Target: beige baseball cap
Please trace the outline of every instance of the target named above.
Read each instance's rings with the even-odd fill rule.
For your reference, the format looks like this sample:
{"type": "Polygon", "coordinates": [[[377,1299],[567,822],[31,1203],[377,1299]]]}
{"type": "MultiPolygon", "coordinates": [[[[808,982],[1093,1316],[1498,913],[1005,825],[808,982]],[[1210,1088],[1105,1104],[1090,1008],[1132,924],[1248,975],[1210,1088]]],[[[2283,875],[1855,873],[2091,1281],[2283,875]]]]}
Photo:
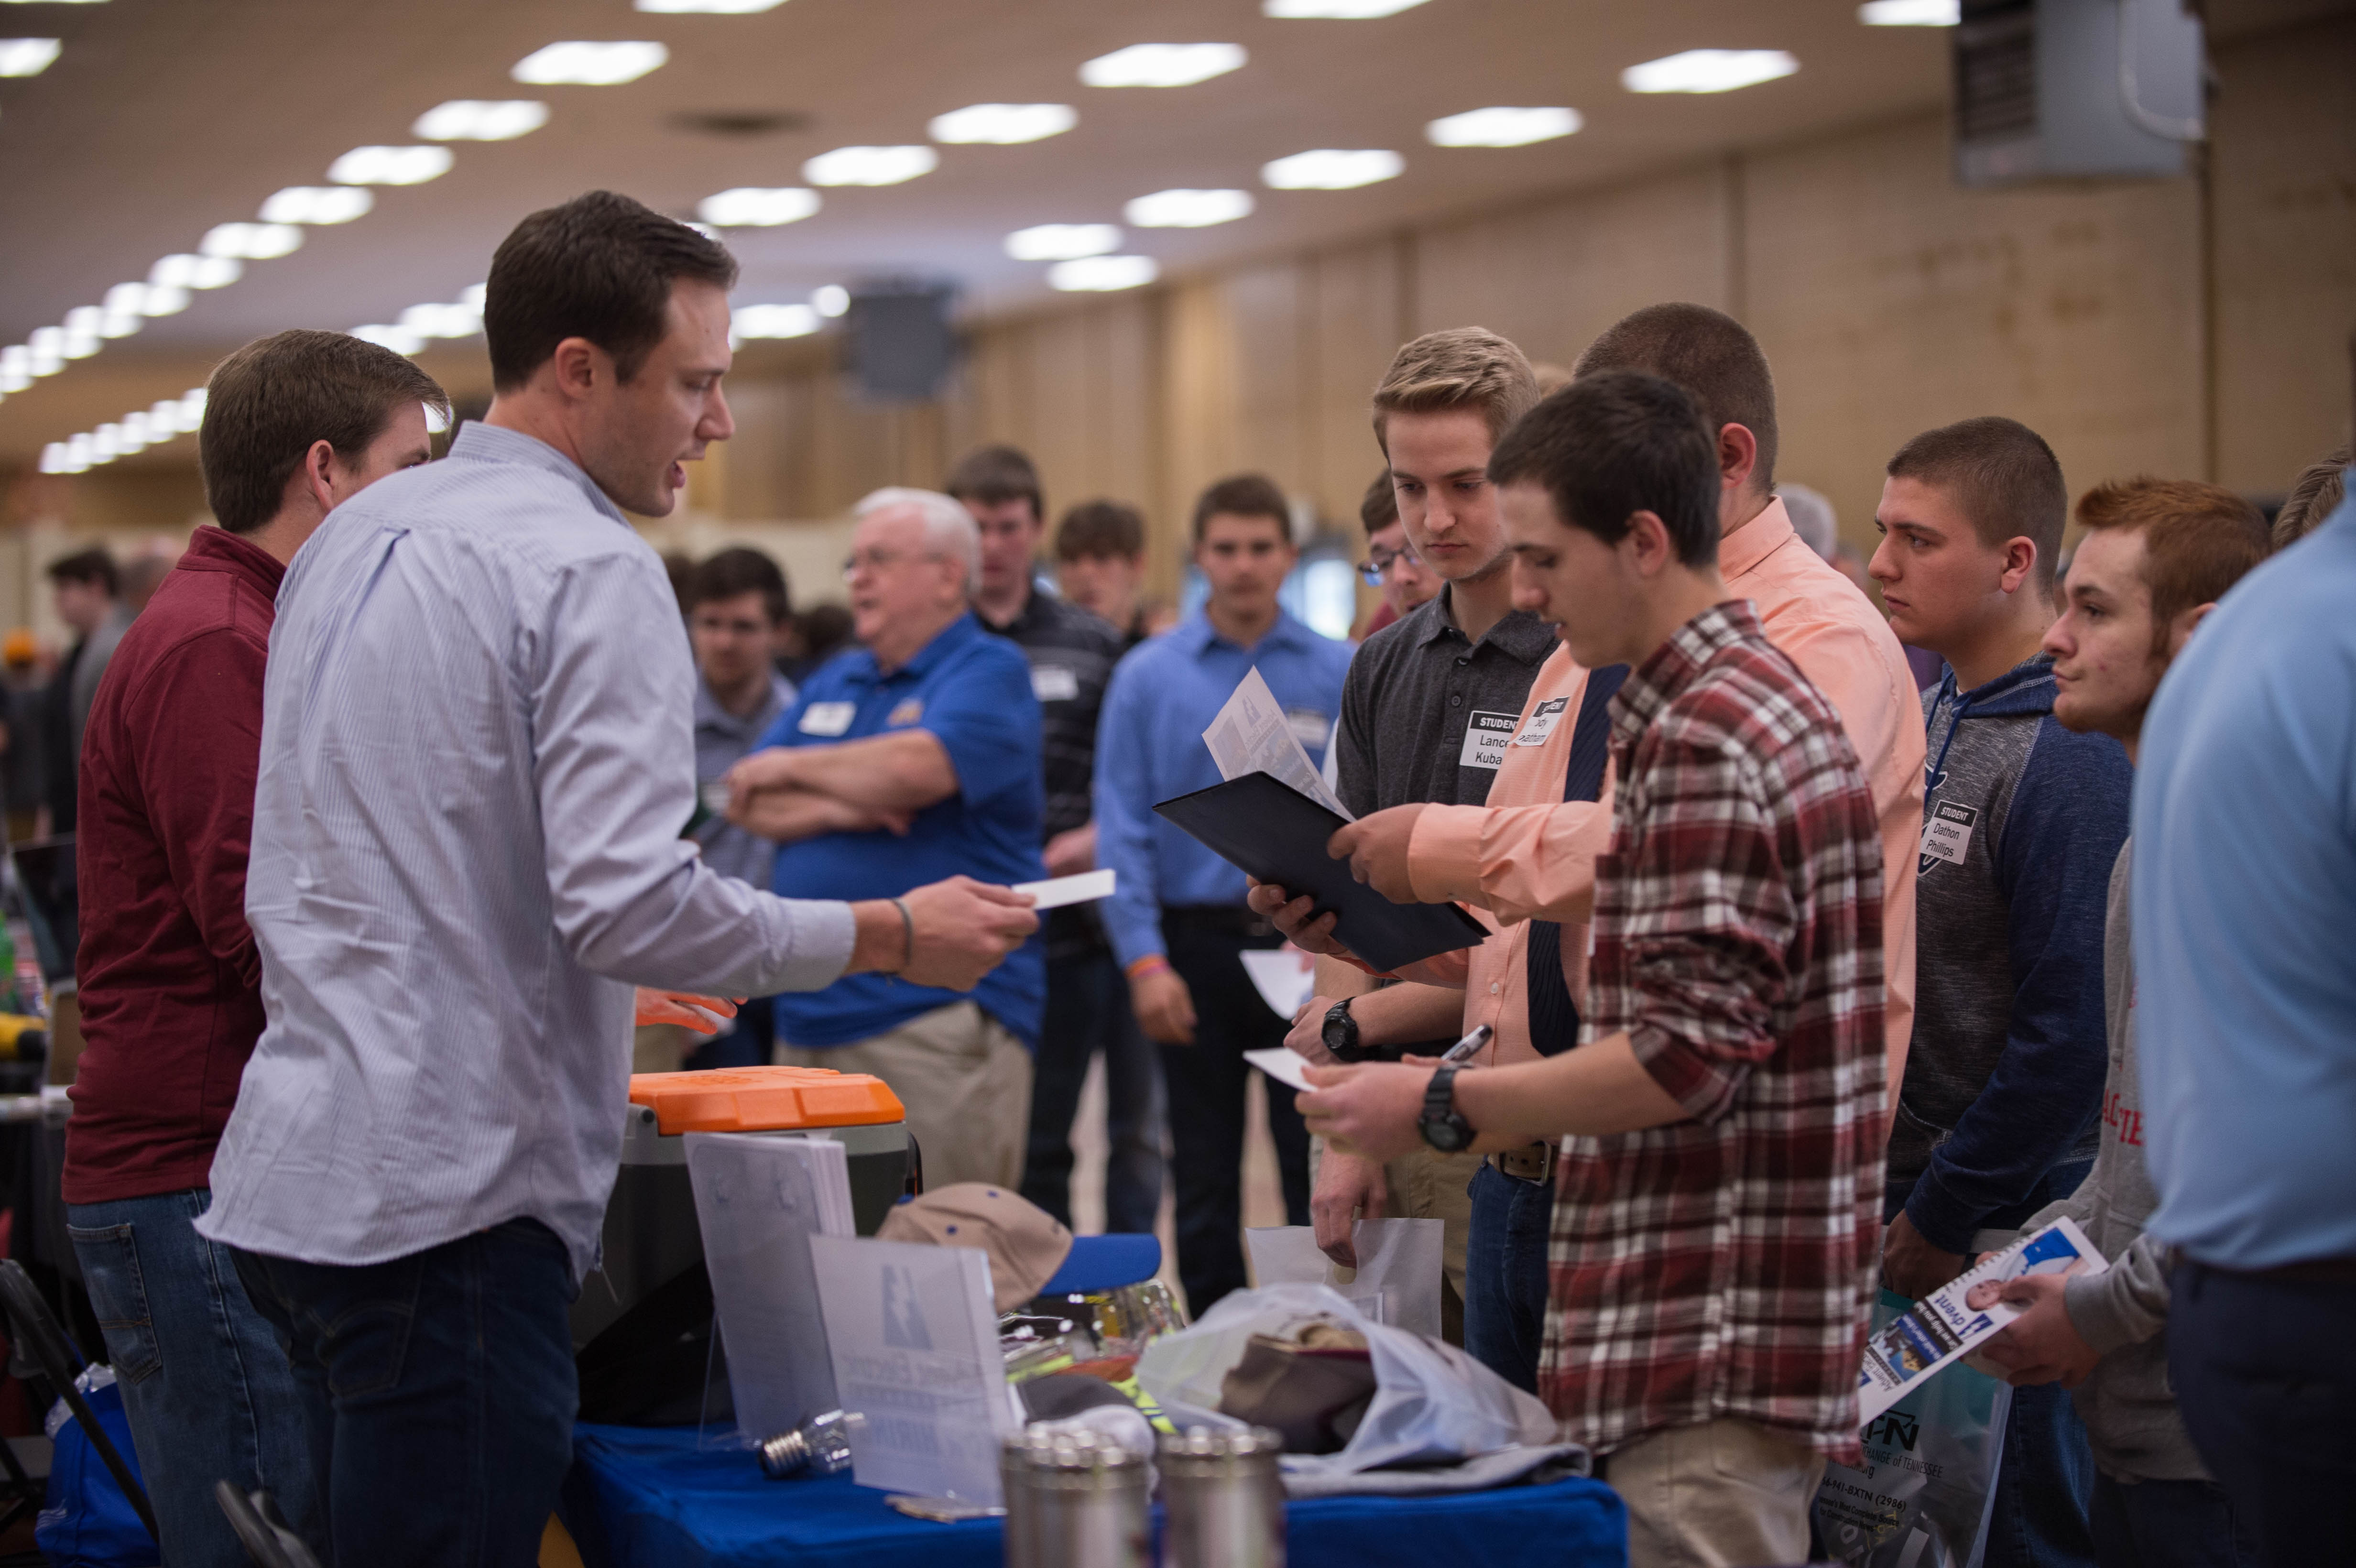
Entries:
{"type": "Polygon", "coordinates": [[[879,1239],[979,1248],[988,1253],[996,1307],[1001,1312],[1012,1311],[1036,1296],[1072,1251],[1073,1237],[1068,1229],[1043,1210],[1011,1189],[975,1181],[934,1189],[894,1207],[878,1231],[879,1239]]]}

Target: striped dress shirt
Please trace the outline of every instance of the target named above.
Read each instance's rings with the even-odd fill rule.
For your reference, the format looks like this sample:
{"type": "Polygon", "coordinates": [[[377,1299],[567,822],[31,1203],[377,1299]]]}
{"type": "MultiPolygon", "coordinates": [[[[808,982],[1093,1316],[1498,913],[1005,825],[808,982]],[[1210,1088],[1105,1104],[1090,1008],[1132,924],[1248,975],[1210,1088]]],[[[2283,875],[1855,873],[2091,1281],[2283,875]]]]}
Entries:
{"type": "Polygon", "coordinates": [[[385,1262],[523,1216],[546,1223],[569,1247],[577,1278],[594,1265],[626,1114],[634,984],[738,996],[824,987],[848,965],[854,929],[847,904],[784,900],[713,871],[680,835],[695,806],[694,670],[659,558],[579,466],[530,435],[469,422],[444,460],[384,479],[335,511],[298,554],[281,588],[271,643],[247,895],[268,1019],[215,1160],[205,1235],[257,1253],[336,1265],[385,1262]]]}

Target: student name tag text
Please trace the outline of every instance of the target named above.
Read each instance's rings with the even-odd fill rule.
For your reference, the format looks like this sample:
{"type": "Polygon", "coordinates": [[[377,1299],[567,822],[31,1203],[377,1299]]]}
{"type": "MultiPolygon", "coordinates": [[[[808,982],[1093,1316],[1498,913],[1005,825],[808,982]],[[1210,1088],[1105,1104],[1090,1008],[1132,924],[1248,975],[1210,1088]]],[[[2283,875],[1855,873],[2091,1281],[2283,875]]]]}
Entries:
{"type": "Polygon", "coordinates": [[[1542,746],[1568,709],[1569,699],[1567,696],[1549,699],[1540,705],[1531,715],[1511,743],[1517,746],[1542,746]]]}
{"type": "Polygon", "coordinates": [[[1072,700],[1077,698],[1079,688],[1076,671],[1068,666],[1044,664],[1032,667],[1032,682],[1035,699],[1042,703],[1072,700]]]}
{"type": "Polygon", "coordinates": [[[849,701],[822,701],[810,703],[804,710],[797,725],[800,733],[829,737],[838,737],[845,733],[855,717],[856,705],[849,701]]]}
{"type": "Polygon", "coordinates": [[[1935,861],[1959,865],[1964,861],[1979,813],[1978,808],[1966,805],[1944,801],[1935,804],[1925,818],[1921,847],[1920,871],[1927,871],[1935,861]]]}
{"type": "Polygon", "coordinates": [[[1495,770],[1502,765],[1505,747],[1511,743],[1519,719],[1515,714],[1474,710],[1470,716],[1460,756],[1460,766],[1495,770]]]}

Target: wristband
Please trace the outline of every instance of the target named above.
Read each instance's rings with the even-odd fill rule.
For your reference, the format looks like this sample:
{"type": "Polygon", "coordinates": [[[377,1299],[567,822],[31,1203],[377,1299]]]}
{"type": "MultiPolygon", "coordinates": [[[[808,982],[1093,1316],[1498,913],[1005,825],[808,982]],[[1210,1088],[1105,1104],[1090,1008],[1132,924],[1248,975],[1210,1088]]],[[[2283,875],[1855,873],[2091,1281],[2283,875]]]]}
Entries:
{"type": "Polygon", "coordinates": [[[894,897],[891,901],[899,913],[904,928],[904,959],[899,972],[903,972],[913,964],[914,949],[914,929],[912,914],[903,898],[894,897]]]}
{"type": "Polygon", "coordinates": [[[1125,976],[1132,981],[1169,970],[1171,966],[1165,955],[1149,955],[1132,962],[1124,970],[1125,976]]]}

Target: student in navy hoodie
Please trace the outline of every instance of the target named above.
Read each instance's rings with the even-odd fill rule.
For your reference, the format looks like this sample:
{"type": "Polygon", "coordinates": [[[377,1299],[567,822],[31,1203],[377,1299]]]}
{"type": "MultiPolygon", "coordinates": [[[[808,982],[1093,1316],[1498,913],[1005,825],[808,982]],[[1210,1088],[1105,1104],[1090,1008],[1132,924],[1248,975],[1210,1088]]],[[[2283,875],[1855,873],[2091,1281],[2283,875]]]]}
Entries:
{"type": "MultiPolygon", "coordinates": [[[[2105,734],[2073,734],[2055,721],[2052,659],[2040,646],[2057,613],[2053,573],[2069,501],[2059,464],[2041,438],[2012,420],[1980,417],[1918,435],[1892,458],[1876,523],[1885,536],[1870,564],[1901,641],[1935,651],[1948,668],[1924,697],[1928,760],[1918,899],[1917,1002],[1913,1037],[1890,1136],[1884,1271],[1890,1287],[1917,1297],[1954,1279],[1975,1252],[2078,1187],[2097,1151],[2099,1100],[2107,1065],[2103,954],[2107,881],[2127,830],[2131,769],[2120,744],[2105,734]]],[[[2094,1563],[2087,1514],[2094,1471],[2085,1433],[2060,1387],[2017,1389],[2006,1433],[1987,1568],[2094,1563]]]]}

